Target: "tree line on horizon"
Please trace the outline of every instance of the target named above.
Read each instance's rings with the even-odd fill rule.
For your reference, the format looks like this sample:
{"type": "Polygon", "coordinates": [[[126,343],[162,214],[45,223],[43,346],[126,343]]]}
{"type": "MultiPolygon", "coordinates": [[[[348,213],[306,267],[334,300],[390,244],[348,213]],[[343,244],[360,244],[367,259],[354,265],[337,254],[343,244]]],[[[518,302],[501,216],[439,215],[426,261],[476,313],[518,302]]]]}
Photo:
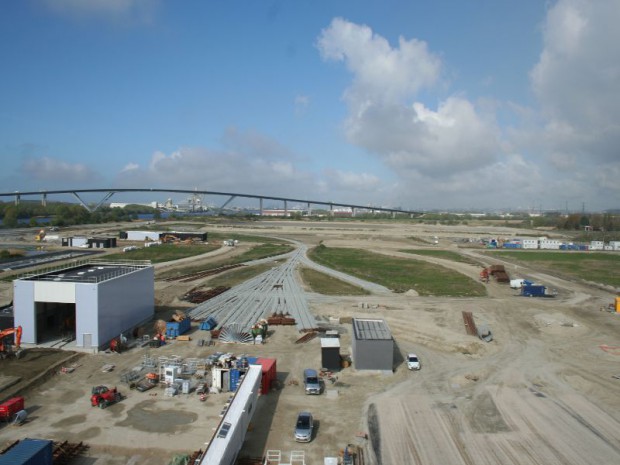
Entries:
{"type": "MultiPolygon", "coordinates": [[[[3,228],[13,228],[21,226],[41,227],[41,222],[37,219],[50,218],[48,225],[62,227],[84,224],[95,224],[136,220],[139,214],[152,214],[155,220],[161,218],[161,211],[149,206],[134,204],[118,207],[100,206],[97,210],[90,212],[80,204],[64,202],[48,202],[45,206],[36,201],[23,201],[18,204],[0,201],[0,216],[3,228]]],[[[483,217],[464,214],[440,212],[428,212],[412,221],[425,223],[444,224],[467,224],[473,221],[503,221],[506,226],[541,228],[554,228],[559,230],[574,231],[609,232],[620,231],[620,213],[580,213],[564,214],[557,212],[544,213],[537,216],[531,216],[527,213],[512,213],[509,220],[503,216],[490,214],[483,217]]],[[[391,219],[391,214],[361,214],[353,218],[358,220],[373,219],[391,219]]],[[[296,221],[302,219],[300,215],[294,215],[289,218],[296,221]]],[[[183,216],[174,213],[172,219],[183,216]]],[[[400,222],[405,217],[397,215],[400,222]]]]}

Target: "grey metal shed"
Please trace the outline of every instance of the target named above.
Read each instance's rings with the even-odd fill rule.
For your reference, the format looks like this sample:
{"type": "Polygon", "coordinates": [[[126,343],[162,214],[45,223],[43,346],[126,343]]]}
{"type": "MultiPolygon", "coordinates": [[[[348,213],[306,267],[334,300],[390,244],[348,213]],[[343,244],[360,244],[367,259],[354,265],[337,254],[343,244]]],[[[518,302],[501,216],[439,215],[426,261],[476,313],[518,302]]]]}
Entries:
{"type": "Polygon", "coordinates": [[[352,346],[353,356],[353,362],[356,369],[361,370],[370,370],[393,371],[394,345],[394,341],[390,330],[386,322],[381,319],[368,319],[354,318],[352,322],[353,328],[352,346]]]}

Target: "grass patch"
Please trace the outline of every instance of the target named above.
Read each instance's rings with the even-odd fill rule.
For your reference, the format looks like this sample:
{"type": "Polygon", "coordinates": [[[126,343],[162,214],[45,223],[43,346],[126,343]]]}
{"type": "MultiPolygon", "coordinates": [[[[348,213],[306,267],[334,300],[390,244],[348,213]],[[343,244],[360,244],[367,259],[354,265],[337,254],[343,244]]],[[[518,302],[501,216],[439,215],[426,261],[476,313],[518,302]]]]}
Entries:
{"type": "MultiPolygon", "coordinates": [[[[295,248],[288,244],[282,244],[269,243],[258,245],[243,253],[237,256],[224,258],[224,259],[215,260],[207,264],[189,266],[168,271],[158,275],[158,279],[162,279],[202,271],[206,271],[224,266],[238,264],[265,258],[281,255],[291,251],[295,248]]],[[[266,264],[270,267],[273,267],[273,264],[266,264]]]]}
{"type": "Polygon", "coordinates": [[[618,270],[620,266],[620,255],[611,253],[552,251],[504,251],[500,252],[492,252],[493,256],[499,256],[514,263],[543,270],[548,272],[585,280],[613,286],[620,287],[620,274],[618,270]]]}
{"type": "Polygon", "coordinates": [[[220,286],[233,287],[255,277],[281,263],[280,261],[273,261],[275,262],[238,268],[222,274],[214,276],[208,280],[208,285],[214,287],[220,286]]]}
{"type": "Polygon", "coordinates": [[[337,296],[344,295],[368,295],[370,293],[364,289],[340,280],[310,268],[304,267],[300,271],[303,280],[311,289],[314,292],[326,295],[333,295],[337,296]]]}
{"type": "Polygon", "coordinates": [[[396,292],[405,292],[411,289],[417,291],[420,295],[451,296],[486,296],[486,290],[483,285],[461,274],[441,266],[417,260],[391,257],[373,253],[358,249],[340,248],[328,248],[322,244],[310,251],[309,255],[311,259],[330,268],[347,273],[365,280],[386,286],[396,292]]]}
{"type": "Polygon", "coordinates": [[[264,243],[250,249],[237,257],[233,257],[233,260],[240,260],[236,263],[241,263],[254,260],[281,255],[292,251],[295,249],[292,245],[284,243],[264,243]]]}
{"type": "Polygon", "coordinates": [[[432,241],[423,239],[419,237],[414,236],[410,236],[406,238],[410,240],[413,242],[426,245],[432,244],[432,241]]]}
{"type": "Polygon", "coordinates": [[[209,241],[212,241],[237,240],[241,243],[241,242],[252,243],[279,244],[283,241],[280,239],[260,236],[248,235],[233,233],[208,232],[208,237],[209,241]]]}
{"type": "Polygon", "coordinates": [[[456,262],[465,263],[470,264],[477,265],[478,263],[469,258],[455,252],[443,250],[421,249],[403,249],[398,251],[401,252],[415,254],[439,258],[456,262]]]}
{"type": "Polygon", "coordinates": [[[157,246],[141,248],[127,252],[107,255],[103,258],[113,260],[151,260],[152,263],[160,263],[179,259],[203,254],[218,249],[220,246],[208,244],[204,245],[172,244],[162,244],[157,246]]]}

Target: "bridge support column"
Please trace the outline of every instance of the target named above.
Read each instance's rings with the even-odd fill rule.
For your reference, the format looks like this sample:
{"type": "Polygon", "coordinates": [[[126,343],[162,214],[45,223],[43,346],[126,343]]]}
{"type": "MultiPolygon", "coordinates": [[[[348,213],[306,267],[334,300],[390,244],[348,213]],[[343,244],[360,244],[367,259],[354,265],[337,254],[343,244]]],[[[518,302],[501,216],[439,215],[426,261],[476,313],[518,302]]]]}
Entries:
{"type": "Polygon", "coordinates": [[[232,201],[236,198],[236,195],[232,195],[219,209],[218,214],[221,214],[224,208],[232,201]]]}
{"type": "Polygon", "coordinates": [[[263,198],[261,198],[263,197],[259,198],[259,205],[260,215],[262,218],[263,214],[263,198]]]}

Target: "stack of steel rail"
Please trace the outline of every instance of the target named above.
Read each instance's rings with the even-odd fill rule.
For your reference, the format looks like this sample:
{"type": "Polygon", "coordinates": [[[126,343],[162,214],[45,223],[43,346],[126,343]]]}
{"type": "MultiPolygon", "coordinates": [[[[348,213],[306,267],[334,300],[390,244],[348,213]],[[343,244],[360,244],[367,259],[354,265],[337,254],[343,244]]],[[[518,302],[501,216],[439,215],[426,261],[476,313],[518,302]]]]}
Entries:
{"type": "Polygon", "coordinates": [[[228,325],[235,324],[249,331],[254,324],[274,313],[289,314],[296,322],[297,329],[303,332],[316,329],[318,325],[314,317],[310,312],[304,291],[295,278],[295,269],[300,263],[306,248],[300,248],[285,256],[290,258],[284,263],[269,270],[197,306],[188,313],[193,320],[201,320],[212,316],[217,323],[216,329],[220,329],[228,325]]]}

